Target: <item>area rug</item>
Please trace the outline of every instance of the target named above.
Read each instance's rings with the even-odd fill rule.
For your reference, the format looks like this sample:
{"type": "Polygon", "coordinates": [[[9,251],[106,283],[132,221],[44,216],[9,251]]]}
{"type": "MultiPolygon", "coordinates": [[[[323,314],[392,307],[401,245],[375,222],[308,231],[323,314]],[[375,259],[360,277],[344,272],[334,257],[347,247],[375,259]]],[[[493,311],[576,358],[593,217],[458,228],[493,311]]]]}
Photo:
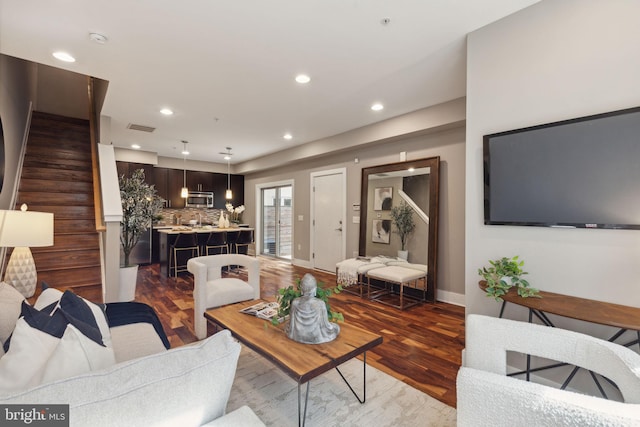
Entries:
{"type": "MultiPolygon", "coordinates": [[[[366,373],[366,403],[360,404],[335,369],[312,380],[307,411],[306,426],[374,426],[379,427],[390,426],[424,426],[443,427],[456,425],[456,410],[367,364],[366,373]]],[[[273,364],[243,345],[227,409],[228,412],[247,404],[267,426],[297,426],[297,383],[273,364]]],[[[363,365],[361,360],[352,360],[340,366],[341,371],[358,394],[362,396],[362,384],[363,365]]],[[[303,396],[306,389],[305,384],[302,388],[303,396]]]]}

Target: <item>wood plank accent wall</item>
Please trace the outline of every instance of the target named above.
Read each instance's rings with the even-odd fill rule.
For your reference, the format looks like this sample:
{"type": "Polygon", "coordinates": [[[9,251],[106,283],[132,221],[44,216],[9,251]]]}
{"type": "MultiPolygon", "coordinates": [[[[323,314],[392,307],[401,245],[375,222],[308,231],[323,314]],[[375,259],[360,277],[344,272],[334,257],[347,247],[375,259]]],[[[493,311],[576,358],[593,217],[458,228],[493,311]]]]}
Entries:
{"type": "Polygon", "coordinates": [[[38,273],[38,283],[45,281],[52,287],[74,288],[89,285],[101,285],[99,239],[95,223],[90,128],[89,121],[38,112],[34,112],[32,118],[16,205],[16,210],[25,202],[31,211],[52,212],[54,216],[54,247],[31,248],[38,273]]]}

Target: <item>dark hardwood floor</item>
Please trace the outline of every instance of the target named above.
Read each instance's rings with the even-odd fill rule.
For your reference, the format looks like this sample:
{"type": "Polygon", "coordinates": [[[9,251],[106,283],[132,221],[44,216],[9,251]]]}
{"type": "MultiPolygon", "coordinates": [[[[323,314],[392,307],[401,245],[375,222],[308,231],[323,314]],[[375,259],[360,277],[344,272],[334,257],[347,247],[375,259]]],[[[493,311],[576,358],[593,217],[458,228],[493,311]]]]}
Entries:
{"type": "MultiPolygon", "coordinates": [[[[344,292],[331,298],[332,309],[343,314],[346,321],[383,336],[383,343],[367,353],[367,363],[451,406],[456,407],[455,379],[461,363],[461,351],[464,347],[464,308],[446,303],[425,303],[403,311],[344,292]]],[[[158,265],[147,265],[139,268],[136,300],[153,306],[160,317],[172,347],[183,345],[195,341],[193,322],[193,282],[191,274],[184,274],[175,279],[160,276],[158,265]]],[[[277,289],[288,286],[309,271],[320,281],[329,286],[335,286],[335,275],[320,271],[293,266],[286,262],[261,257],[261,296],[266,299],[275,299],[277,289]]],[[[90,295],[86,289],[83,296],[94,301],[99,301],[99,294],[90,295]]],[[[213,328],[209,328],[209,334],[213,333],[213,328]]]]}

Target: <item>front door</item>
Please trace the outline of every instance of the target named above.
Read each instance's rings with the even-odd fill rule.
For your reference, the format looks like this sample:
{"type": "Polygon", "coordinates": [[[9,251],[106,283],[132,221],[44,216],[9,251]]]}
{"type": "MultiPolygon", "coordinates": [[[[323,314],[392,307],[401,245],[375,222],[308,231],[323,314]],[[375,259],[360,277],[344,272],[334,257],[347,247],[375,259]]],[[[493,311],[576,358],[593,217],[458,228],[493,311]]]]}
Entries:
{"type": "Polygon", "coordinates": [[[345,202],[344,198],[346,182],[346,173],[344,169],[313,173],[311,177],[312,193],[312,262],[314,268],[331,272],[335,272],[336,264],[344,259],[346,242],[345,237],[345,202]]]}

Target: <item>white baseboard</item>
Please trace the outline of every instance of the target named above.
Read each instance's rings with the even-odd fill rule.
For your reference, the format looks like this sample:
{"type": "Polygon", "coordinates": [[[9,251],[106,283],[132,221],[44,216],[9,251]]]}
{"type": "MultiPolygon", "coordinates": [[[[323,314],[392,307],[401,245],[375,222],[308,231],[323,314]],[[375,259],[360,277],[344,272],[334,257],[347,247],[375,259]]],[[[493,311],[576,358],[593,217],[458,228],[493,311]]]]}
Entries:
{"type": "Polygon", "coordinates": [[[442,290],[437,290],[436,299],[439,301],[459,306],[465,307],[465,295],[448,291],[442,290]]]}
{"type": "Polygon", "coordinates": [[[293,265],[305,268],[312,269],[313,267],[310,261],[297,259],[292,259],[292,263],[293,265]]]}

